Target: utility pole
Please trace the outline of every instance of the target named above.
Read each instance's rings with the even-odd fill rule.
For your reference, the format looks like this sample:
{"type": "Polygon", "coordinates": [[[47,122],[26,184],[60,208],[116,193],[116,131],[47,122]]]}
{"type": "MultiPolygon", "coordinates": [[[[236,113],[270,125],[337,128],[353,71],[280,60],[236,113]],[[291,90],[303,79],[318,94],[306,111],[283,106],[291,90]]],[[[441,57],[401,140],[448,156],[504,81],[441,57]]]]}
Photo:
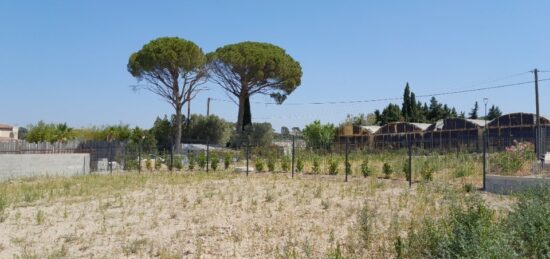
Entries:
{"type": "Polygon", "coordinates": [[[536,108],[536,142],[536,147],[535,145],[537,155],[537,159],[541,160],[541,166],[544,166],[544,162],[542,154],[541,144],[541,135],[540,120],[539,105],[539,101],[538,80],[538,69],[535,68],[533,71],[535,80],[535,88],[536,108]]]}
{"type": "MultiPolygon", "coordinates": [[[[207,136],[206,149],[206,171],[208,174],[209,170],[209,147],[210,141],[209,136],[207,136]]],[[[211,98],[209,97],[207,100],[207,122],[208,122],[210,113],[210,102],[211,98]]],[[[209,123],[207,123],[208,126],[209,123]]]]}
{"type": "Polygon", "coordinates": [[[209,116],[210,112],[210,105],[211,99],[210,96],[207,100],[207,118],[209,116]]]}
{"type": "Polygon", "coordinates": [[[488,98],[483,98],[485,108],[484,123],[483,145],[483,188],[482,188],[485,192],[486,188],[486,180],[487,162],[487,158],[488,138],[487,117],[487,108],[488,98]]]}

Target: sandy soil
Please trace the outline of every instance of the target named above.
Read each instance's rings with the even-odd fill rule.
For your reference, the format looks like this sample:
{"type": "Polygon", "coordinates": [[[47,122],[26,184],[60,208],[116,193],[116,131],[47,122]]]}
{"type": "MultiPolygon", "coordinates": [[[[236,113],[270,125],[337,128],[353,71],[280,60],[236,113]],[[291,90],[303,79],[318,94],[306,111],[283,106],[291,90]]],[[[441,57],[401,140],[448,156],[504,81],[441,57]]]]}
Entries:
{"type": "MultiPolygon", "coordinates": [[[[297,176],[292,180],[288,174],[268,174],[264,173],[211,180],[192,181],[184,184],[148,183],[144,189],[123,191],[116,194],[103,193],[100,197],[80,199],[73,197],[54,200],[41,200],[28,204],[16,204],[6,209],[7,218],[0,225],[0,258],[24,257],[48,258],[229,258],[285,258],[294,256],[308,258],[324,257],[338,245],[356,250],[365,249],[357,235],[357,214],[365,204],[371,208],[376,218],[373,229],[374,242],[370,247],[369,256],[384,258],[392,248],[391,236],[399,233],[411,220],[411,215],[430,214],[436,215],[441,208],[439,201],[443,195],[433,191],[409,190],[405,181],[354,177],[347,183],[342,183],[342,177],[320,176],[297,176]]],[[[499,196],[484,194],[485,198],[496,209],[509,208],[508,200],[499,196]]]]}

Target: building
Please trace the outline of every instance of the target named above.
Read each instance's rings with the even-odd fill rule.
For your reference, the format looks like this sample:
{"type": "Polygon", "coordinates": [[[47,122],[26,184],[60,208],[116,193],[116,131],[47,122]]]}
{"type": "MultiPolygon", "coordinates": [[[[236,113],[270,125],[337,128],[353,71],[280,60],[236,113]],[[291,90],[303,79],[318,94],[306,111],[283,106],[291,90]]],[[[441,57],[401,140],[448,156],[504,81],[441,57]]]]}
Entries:
{"type": "Polygon", "coordinates": [[[438,121],[427,128],[424,134],[423,147],[427,149],[463,150],[474,151],[480,151],[482,148],[483,129],[486,122],[482,120],[466,119],[456,118],[452,118],[438,121]]]}
{"type": "Polygon", "coordinates": [[[380,128],[380,126],[361,126],[355,125],[347,124],[339,127],[336,138],[336,144],[338,148],[345,148],[346,143],[351,149],[360,148],[358,149],[372,148],[373,139],[374,135],[380,128]]]}
{"type": "Polygon", "coordinates": [[[395,149],[406,148],[410,144],[421,148],[425,130],[432,124],[421,123],[401,122],[393,122],[395,123],[390,123],[383,126],[374,134],[374,148],[379,149],[395,149]]]}
{"type": "Polygon", "coordinates": [[[18,127],[14,127],[6,124],[0,124],[0,141],[6,141],[17,140],[18,138],[18,127]]]}
{"type": "MultiPolygon", "coordinates": [[[[503,115],[488,123],[489,139],[489,148],[491,149],[502,150],[514,144],[514,142],[530,142],[534,144],[536,143],[536,115],[529,113],[513,113],[509,114],[503,115]]],[[[550,124],[550,120],[541,116],[540,119],[540,124],[543,131],[541,137],[542,140],[544,145],[549,134],[550,124]]]]}

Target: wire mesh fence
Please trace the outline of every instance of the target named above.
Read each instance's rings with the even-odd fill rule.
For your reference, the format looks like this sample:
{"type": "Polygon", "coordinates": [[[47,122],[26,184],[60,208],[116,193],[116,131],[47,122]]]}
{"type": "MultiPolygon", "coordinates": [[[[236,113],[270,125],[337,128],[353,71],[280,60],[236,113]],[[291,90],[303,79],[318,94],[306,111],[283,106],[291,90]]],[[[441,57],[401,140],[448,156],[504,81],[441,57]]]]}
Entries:
{"type": "MultiPolygon", "coordinates": [[[[407,180],[412,172],[412,181],[430,180],[436,171],[444,170],[458,177],[464,177],[482,174],[484,136],[472,131],[468,134],[459,136],[446,132],[425,134],[415,133],[377,136],[366,144],[362,141],[338,138],[333,142],[314,147],[308,147],[303,137],[290,135],[273,141],[268,146],[251,140],[250,136],[242,135],[238,146],[211,144],[208,139],[184,139],[178,151],[174,144],[170,148],[150,146],[139,142],[125,141],[72,141],[64,143],[27,143],[23,141],[8,143],[0,143],[0,154],[45,154],[86,153],[90,154],[90,168],[92,172],[133,171],[131,172],[194,172],[227,170],[248,173],[282,173],[312,175],[340,176],[344,180],[350,177],[358,177],[373,176],[407,180]]],[[[504,134],[493,134],[489,131],[487,142],[487,172],[492,173],[517,171],[522,175],[538,174],[549,177],[548,167],[536,171],[537,161],[533,154],[519,154],[519,159],[514,152],[519,148],[532,149],[527,143],[536,144],[533,138],[521,138],[504,134]],[[501,146],[509,147],[503,151],[501,146]]],[[[542,127],[539,147],[546,152],[550,146],[550,131],[548,127],[542,127]]]]}

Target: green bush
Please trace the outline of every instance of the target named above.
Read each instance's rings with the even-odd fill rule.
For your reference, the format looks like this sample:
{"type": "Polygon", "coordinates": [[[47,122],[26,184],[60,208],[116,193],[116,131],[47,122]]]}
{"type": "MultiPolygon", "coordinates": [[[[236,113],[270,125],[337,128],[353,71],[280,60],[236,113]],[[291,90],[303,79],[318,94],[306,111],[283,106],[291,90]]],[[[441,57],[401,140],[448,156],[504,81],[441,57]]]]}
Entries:
{"type": "Polygon", "coordinates": [[[382,169],[384,176],[385,179],[389,179],[390,178],[392,173],[393,173],[393,170],[390,164],[388,163],[384,163],[383,166],[383,171],[382,169]]]}
{"type": "Polygon", "coordinates": [[[153,167],[152,160],[149,158],[147,158],[145,163],[146,167],[147,170],[152,171],[153,167]]]}
{"type": "Polygon", "coordinates": [[[304,168],[304,162],[302,157],[298,157],[296,163],[296,168],[297,172],[303,172],[304,168]]]}
{"type": "Polygon", "coordinates": [[[422,165],[422,167],[420,171],[421,176],[424,181],[432,181],[433,179],[433,175],[435,171],[435,168],[430,161],[425,161],[422,165]]]}
{"type": "Polygon", "coordinates": [[[226,153],[224,157],[224,168],[225,170],[229,169],[230,164],[232,159],[231,153],[226,153]]]}
{"type": "Polygon", "coordinates": [[[291,162],[289,157],[288,156],[284,156],[281,161],[281,167],[282,171],[287,172],[291,171],[290,170],[290,164],[291,162]]]}
{"type": "Polygon", "coordinates": [[[188,169],[190,170],[194,170],[196,162],[195,159],[195,157],[190,155],[189,157],[188,155],[188,161],[189,161],[188,165],[188,169]]]}
{"type": "Polygon", "coordinates": [[[275,165],[276,161],[274,157],[273,156],[269,156],[267,160],[267,165],[268,171],[273,172],[275,172],[275,165]]]}
{"type": "Polygon", "coordinates": [[[520,195],[517,203],[514,209],[509,215],[504,225],[503,229],[511,235],[510,242],[519,257],[526,258],[550,258],[550,186],[546,185],[532,190],[524,194],[520,195]]]}
{"type": "Polygon", "coordinates": [[[197,159],[197,163],[200,169],[205,170],[206,164],[206,158],[205,154],[201,152],[198,157],[197,159]]]}
{"type": "Polygon", "coordinates": [[[220,161],[217,154],[212,154],[210,161],[210,165],[212,170],[217,170],[218,166],[220,161]]]}
{"type": "Polygon", "coordinates": [[[336,159],[331,159],[329,162],[329,175],[337,175],[338,173],[338,160],[336,159]]]}
{"type": "Polygon", "coordinates": [[[131,160],[126,160],[124,165],[124,169],[127,170],[137,170],[138,168],[138,161],[133,159],[129,159],[131,160]]]}
{"type": "Polygon", "coordinates": [[[160,170],[161,168],[162,163],[160,157],[156,157],[155,160],[155,168],[156,170],[160,170]]]}
{"type": "Polygon", "coordinates": [[[506,237],[503,230],[497,224],[497,220],[492,210],[486,206],[481,198],[474,196],[473,198],[469,196],[464,204],[453,204],[450,209],[449,213],[449,217],[438,220],[430,218],[424,220],[417,231],[410,231],[407,237],[402,243],[402,247],[395,253],[405,253],[407,258],[515,258],[512,248],[508,245],[506,237]]]}
{"type": "Polygon", "coordinates": [[[320,158],[318,157],[314,157],[313,159],[313,163],[312,170],[314,174],[319,174],[320,172],[320,158]]]}
{"type": "Polygon", "coordinates": [[[361,172],[364,177],[368,177],[371,173],[371,169],[369,168],[369,164],[368,159],[364,159],[361,165],[361,172]]]}
{"type": "Polygon", "coordinates": [[[174,167],[176,170],[180,170],[183,169],[183,165],[182,162],[181,157],[177,156],[173,158],[175,159],[174,160],[173,163],[174,167]]]}
{"type": "Polygon", "coordinates": [[[463,188],[466,193],[468,193],[473,192],[475,188],[473,184],[469,183],[468,183],[464,185],[463,188]]]}
{"type": "Polygon", "coordinates": [[[526,142],[519,142],[510,147],[507,147],[505,151],[500,152],[495,155],[490,159],[491,169],[495,172],[504,175],[512,175],[519,172],[524,168],[525,164],[531,162],[535,160],[535,156],[534,147],[532,143],[526,142]]]}
{"type": "Polygon", "coordinates": [[[257,158],[255,162],[255,168],[257,172],[262,172],[264,169],[264,164],[262,160],[263,159],[257,158]]]}

